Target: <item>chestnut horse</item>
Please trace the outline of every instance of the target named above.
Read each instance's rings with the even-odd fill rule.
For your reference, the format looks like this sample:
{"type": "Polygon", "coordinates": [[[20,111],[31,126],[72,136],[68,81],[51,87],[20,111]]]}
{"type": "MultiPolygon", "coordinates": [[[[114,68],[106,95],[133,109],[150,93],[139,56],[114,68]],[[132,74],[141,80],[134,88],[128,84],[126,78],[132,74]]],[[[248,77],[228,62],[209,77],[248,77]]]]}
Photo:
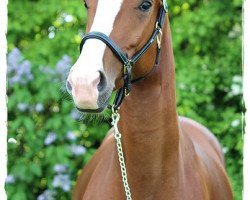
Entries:
{"type": "MultiPolygon", "coordinates": [[[[88,13],[87,30],[88,34],[83,40],[81,54],[71,70],[67,80],[67,89],[72,95],[75,105],[79,110],[89,112],[100,112],[108,105],[109,99],[113,90],[124,88],[123,93],[116,108],[121,117],[118,123],[118,128],[122,135],[123,154],[125,159],[128,183],[133,200],[232,200],[233,196],[228,178],[225,171],[223,154],[220,145],[214,135],[206,128],[193,120],[183,117],[178,117],[176,109],[174,60],[168,16],[158,11],[166,8],[165,2],[161,0],[85,0],[85,4],[88,13]],[[134,56],[137,52],[141,53],[139,57],[132,63],[134,56]],[[147,43],[151,43],[145,51],[140,51],[147,43]],[[138,80],[133,85],[131,90],[131,80],[138,80]],[[132,72],[129,71],[133,63],[132,72]],[[152,40],[152,32],[155,36],[152,40]],[[131,91],[130,95],[125,95],[131,91]]],[[[73,200],[121,200],[126,199],[117,152],[116,141],[114,137],[115,131],[111,129],[102,144],[88,164],[84,168],[77,181],[73,194],[73,200]]]]}

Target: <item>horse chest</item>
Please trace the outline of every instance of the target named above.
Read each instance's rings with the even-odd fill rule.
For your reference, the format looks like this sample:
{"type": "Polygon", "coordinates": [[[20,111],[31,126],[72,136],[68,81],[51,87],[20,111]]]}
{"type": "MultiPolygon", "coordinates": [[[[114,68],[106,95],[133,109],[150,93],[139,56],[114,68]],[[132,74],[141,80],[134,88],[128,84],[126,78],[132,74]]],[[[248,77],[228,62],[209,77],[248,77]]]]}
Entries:
{"type": "MultiPolygon", "coordinates": [[[[96,163],[93,162],[100,157],[95,157],[86,167],[83,171],[77,183],[76,190],[78,193],[81,192],[82,194],[75,194],[73,199],[76,200],[125,200],[125,194],[123,189],[120,175],[119,166],[115,164],[117,160],[112,161],[112,153],[108,151],[106,155],[103,159],[96,163]],[[88,174],[89,177],[84,175],[88,174]],[[91,172],[88,170],[91,168],[91,172]],[[86,176],[81,179],[81,177],[86,176]]],[[[202,199],[204,200],[208,199],[205,194],[201,194],[200,191],[205,191],[201,187],[200,181],[197,177],[195,181],[190,179],[186,182],[179,177],[180,174],[182,178],[182,173],[178,173],[170,177],[166,177],[162,176],[160,180],[155,183],[155,188],[147,187],[147,184],[151,182],[148,180],[144,182],[142,181],[136,183],[130,179],[131,181],[131,186],[133,195],[133,199],[138,200],[181,200],[198,200],[202,199]],[[198,184],[190,184],[190,181],[198,184]]]]}

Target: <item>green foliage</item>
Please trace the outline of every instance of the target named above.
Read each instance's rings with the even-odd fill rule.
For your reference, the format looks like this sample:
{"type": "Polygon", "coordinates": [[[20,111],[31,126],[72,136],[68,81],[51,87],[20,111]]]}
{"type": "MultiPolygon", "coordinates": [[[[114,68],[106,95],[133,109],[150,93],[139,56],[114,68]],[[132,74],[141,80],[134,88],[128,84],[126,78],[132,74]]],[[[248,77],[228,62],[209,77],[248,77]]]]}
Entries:
{"type": "MultiPolygon", "coordinates": [[[[8,143],[8,180],[6,186],[9,200],[36,199],[39,195],[50,196],[60,200],[70,199],[73,186],[80,169],[91,157],[100,144],[110,126],[108,122],[100,124],[83,123],[79,120],[79,116],[64,90],[65,72],[78,57],[79,45],[86,24],[86,13],[81,1],[55,0],[51,1],[37,0],[9,0],[8,9],[9,20],[8,27],[8,77],[9,81],[8,90],[8,117],[8,137],[17,139],[17,143],[8,143]]],[[[242,187],[242,141],[241,112],[243,108],[241,101],[242,88],[241,49],[241,0],[228,1],[173,0],[168,2],[176,66],[176,77],[178,113],[192,118],[207,126],[219,139],[226,154],[227,169],[232,183],[236,200],[242,199],[241,195],[242,187]]]]}
{"type": "Polygon", "coordinates": [[[219,139],[226,154],[226,166],[234,189],[235,199],[242,199],[242,135],[242,130],[241,121],[243,108],[241,100],[242,94],[242,74],[241,51],[241,1],[190,1],[189,2],[181,1],[171,1],[170,10],[171,27],[176,65],[177,101],[178,109],[178,113],[189,117],[195,119],[208,127],[219,139]]]}

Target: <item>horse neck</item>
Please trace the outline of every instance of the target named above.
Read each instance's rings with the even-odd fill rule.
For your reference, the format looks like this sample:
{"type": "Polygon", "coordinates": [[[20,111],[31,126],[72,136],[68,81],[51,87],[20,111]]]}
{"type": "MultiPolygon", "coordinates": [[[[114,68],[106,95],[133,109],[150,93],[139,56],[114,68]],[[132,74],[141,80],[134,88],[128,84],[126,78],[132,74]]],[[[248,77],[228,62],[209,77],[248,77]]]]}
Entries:
{"type": "Polygon", "coordinates": [[[165,164],[166,164],[172,167],[177,160],[179,138],[178,119],[176,110],[175,87],[175,79],[174,60],[171,41],[171,35],[168,20],[166,16],[166,21],[164,26],[161,51],[159,59],[159,64],[155,72],[148,78],[140,82],[134,84],[129,97],[125,98],[120,110],[121,118],[119,124],[119,128],[122,135],[122,140],[126,163],[128,172],[131,176],[135,175],[140,180],[140,175],[145,178],[145,173],[150,180],[149,182],[153,184],[153,180],[164,173],[163,169],[169,169],[165,164]]]}

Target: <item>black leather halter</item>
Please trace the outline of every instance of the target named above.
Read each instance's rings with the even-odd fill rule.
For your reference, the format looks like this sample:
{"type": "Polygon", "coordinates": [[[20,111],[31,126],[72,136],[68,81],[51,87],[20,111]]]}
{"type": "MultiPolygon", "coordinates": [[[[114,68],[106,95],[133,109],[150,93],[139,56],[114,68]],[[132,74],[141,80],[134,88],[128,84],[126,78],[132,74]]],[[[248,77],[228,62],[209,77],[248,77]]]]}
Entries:
{"type": "Polygon", "coordinates": [[[131,73],[132,67],[142,56],[150,47],[157,38],[157,50],[156,54],[155,67],[158,63],[158,59],[161,46],[162,29],[166,12],[168,11],[167,5],[164,0],[163,1],[162,5],[160,8],[158,14],[155,28],[151,36],[147,42],[143,47],[142,49],[135,53],[135,54],[130,60],[128,57],[126,53],[121,50],[111,38],[104,34],[100,32],[90,32],[85,35],[82,40],[80,46],[80,53],[82,50],[82,48],[87,39],[96,39],[100,40],[106,44],[123,64],[123,75],[124,83],[123,87],[118,90],[116,94],[115,99],[113,103],[112,109],[117,110],[118,110],[125,96],[128,96],[132,88],[132,83],[136,82],[143,79],[147,77],[150,73],[142,77],[138,78],[135,80],[131,80],[131,73]]]}

